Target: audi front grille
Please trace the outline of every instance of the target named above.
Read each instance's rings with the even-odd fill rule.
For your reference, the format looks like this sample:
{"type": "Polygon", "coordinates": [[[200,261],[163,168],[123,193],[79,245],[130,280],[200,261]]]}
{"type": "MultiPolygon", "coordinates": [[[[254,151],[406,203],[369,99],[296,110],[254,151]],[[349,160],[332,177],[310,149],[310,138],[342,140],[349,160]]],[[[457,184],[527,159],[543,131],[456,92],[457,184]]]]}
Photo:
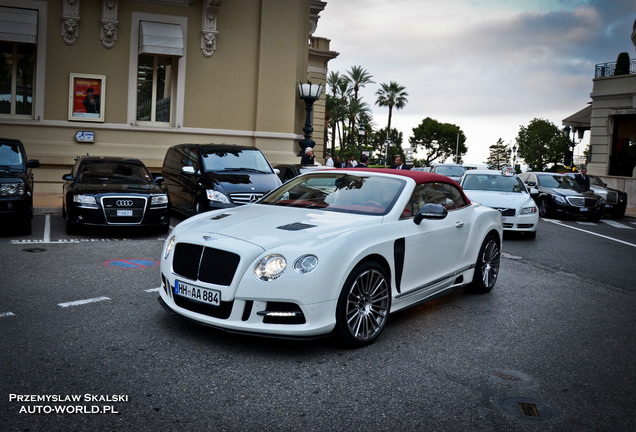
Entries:
{"type": "Polygon", "coordinates": [[[145,214],[147,202],[148,198],[144,197],[116,196],[101,197],[101,202],[106,222],[113,225],[120,225],[141,224],[145,214]]]}

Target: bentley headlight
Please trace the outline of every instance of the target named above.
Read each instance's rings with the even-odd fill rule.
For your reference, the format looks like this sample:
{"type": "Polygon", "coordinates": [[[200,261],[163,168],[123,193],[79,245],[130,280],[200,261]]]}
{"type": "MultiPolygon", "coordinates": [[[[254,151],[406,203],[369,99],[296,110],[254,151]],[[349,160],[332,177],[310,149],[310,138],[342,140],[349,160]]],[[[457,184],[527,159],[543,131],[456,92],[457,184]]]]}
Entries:
{"type": "Polygon", "coordinates": [[[174,246],[175,242],[175,236],[171,236],[171,237],[166,243],[164,247],[164,252],[163,256],[164,260],[168,258],[174,246]]]}
{"type": "Polygon", "coordinates": [[[287,265],[285,258],[281,255],[277,254],[273,254],[265,257],[257,263],[254,269],[254,275],[258,280],[265,281],[270,281],[279,278],[283,273],[287,265]]]}
{"type": "Polygon", "coordinates": [[[318,258],[314,255],[304,255],[298,258],[294,263],[293,267],[296,272],[300,274],[304,274],[309,273],[316,269],[318,265],[318,258]]]}
{"type": "Polygon", "coordinates": [[[82,206],[93,207],[97,207],[97,203],[95,197],[92,195],[74,195],[72,200],[82,206]]]}
{"type": "Polygon", "coordinates": [[[231,204],[227,196],[221,192],[211,189],[207,189],[206,191],[208,200],[227,204],[231,204]]]}
{"type": "Polygon", "coordinates": [[[522,215],[526,215],[533,214],[537,212],[537,210],[536,206],[531,206],[533,207],[528,207],[522,208],[520,214],[522,215]]]}

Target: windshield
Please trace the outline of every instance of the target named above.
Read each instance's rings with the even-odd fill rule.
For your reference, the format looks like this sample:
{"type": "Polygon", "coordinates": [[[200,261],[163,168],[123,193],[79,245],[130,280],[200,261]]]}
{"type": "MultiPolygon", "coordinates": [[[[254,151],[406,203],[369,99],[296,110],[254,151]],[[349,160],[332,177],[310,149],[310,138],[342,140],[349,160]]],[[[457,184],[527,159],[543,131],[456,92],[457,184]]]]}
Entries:
{"type": "Polygon", "coordinates": [[[565,189],[573,190],[578,192],[582,192],[583,188],[573,179],[567,176],[563,175],[537,175],[538,184],[544,187],[554,188],[565,189]]]}
{"type": "Polygon", "coordinates": [[[435,167],[434,172],[443,175],[453,177],[460,177],[464,174],[465,170],[463,167],[459,166],[449,166],[439,165],[435,167]]]}
{"type": "Polygon", "coordinates": [[[8,171],[17,169],[21,169],[23,164],[23,160],[22,155],[18,146],[10,144],[0,144],[0,171],[8,171]]]}
{"type": "Polygon", "coordinates": [[[522,181],[516,176],[504,176],[500,174],[467,174],[463,180],[462,187],[465,190],[480,190],[506,192],[519,193],[527,193],[522,181]]]}
{"type": "Polygon", "coordinates": [[[82,166],[77,180],[82,183],[98,183],[103,182],[137,184],[150,183],[152,179],[151,175],[144,166],[136,164],[123,162],[85,161],[82,166]]]}
{"type": "Polygon", "coordinates": [[[233,171],[246,171],[259,172],[268,174],[272,173],[270,166],[262,153],[258,149],[226,150],[210,150],[203,148],[201,150],[202,154],[203,166],[205,172],[233,171]]]}
{"type": "Polygon", "coordinates": [[[384,215],[390,211],[398,198],[406,183],[405,180],[377,176],[328,173],[305,174],[290,181],[263,198],[259,203],[272,205],[319,209],[329,211],[336,211],[359,214],[384,215]]]}

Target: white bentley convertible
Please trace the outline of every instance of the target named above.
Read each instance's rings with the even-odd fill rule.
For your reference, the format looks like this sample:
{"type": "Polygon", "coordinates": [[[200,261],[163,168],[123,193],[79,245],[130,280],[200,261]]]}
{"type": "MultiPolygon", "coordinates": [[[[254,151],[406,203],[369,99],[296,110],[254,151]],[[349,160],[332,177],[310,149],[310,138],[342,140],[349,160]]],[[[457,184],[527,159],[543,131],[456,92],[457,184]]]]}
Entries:
{"type": "Polygon", "coordinates": [[[167,310],[197,322],[230,331],[281,337],[316,337],[334,333],[348,346],[368,345],[380,335],[391,313],[431,299],[449,291],[464,286],[477,292],[489,292],[496,282],[499,270],[502,229],[501,215],[498,211],[471,202],[455,182],[444,176],[416,171],[377,169],[331,169],[302,175],[282,185],[254,204],[203,213],[185,220],[171,232],[162,250],[160,302],[167,310]]]}

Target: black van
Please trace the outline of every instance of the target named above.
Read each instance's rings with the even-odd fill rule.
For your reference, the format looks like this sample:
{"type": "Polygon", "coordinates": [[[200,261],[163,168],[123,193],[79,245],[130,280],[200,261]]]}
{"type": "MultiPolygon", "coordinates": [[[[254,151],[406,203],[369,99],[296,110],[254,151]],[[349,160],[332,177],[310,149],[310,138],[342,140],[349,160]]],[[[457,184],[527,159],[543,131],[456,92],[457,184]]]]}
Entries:
{"type": "Polygon", "coordinates": [[[0,138],[0,218],[5,219],[10,219],[16,223],[20,231],[26,234],[31,234],[31,223],[33,212],[33,178],[32,169],[40,166],[39,160],[28,160],[23,144],[18,140],[0,138]]]}
{"type": "Polygon", "coordinates": [[[281,181],[263,154],[256,147],[225,144],[181,144],[169,148],[165,157],[162,170],[163,186],[168,195],[172,209],[187,216],[214,209],[226,208],[253,202],[280,185],[281,181]]]}

